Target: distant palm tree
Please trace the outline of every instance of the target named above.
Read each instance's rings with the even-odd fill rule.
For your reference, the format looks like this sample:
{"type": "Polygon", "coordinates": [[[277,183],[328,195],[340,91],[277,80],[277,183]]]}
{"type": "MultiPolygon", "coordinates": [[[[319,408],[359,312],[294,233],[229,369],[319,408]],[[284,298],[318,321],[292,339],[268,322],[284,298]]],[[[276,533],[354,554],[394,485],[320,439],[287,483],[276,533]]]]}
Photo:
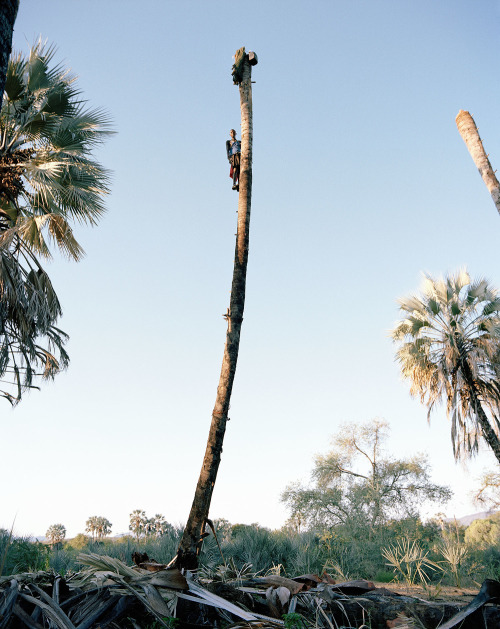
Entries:
{"type": "Polygon", "coordinates": [[[0,118],[0,377],[9,373],[15,392],[0,391],[2,395],[14,403],[19,401],[23,390],[32,386],[34,375],[52,376],[69,362],[63,346],[68,337],[55,326],[61,309],[49,278],[41,265],[40,256],[49,258],[51,241],[64,255],[79,261],[84,251],[75,239],[71,226],[72,222],[95,224],[104,211],[103,198],[108,193],[108,173],[91,157],[92,149],[110,133],[108,117],[101,110],[88,110],[75,84],[75,77],[61,66],[51,67],[55,49],[38,42],[26,57],[18,55],[10,59],[0,118]]]}
{"type": "Polygon", "coordinates": [[[142,535],[146,533],[146,531],[148,520],[144,510],[136,509],[130,515],[130,519],[129,530],[133,532],[136,537],[138,542],[142,535]]]}
{"type": "Polygon", "coordinates": [[[90,516],[86,522],[86,527],[85,531],[91,534],[92,540],[93,541],[94,541],[96,536],[97,536],[99,527],[98,516],[90,516]]]}
{"type": "Polygon", "coordinates": [[[397,356],[403,377],[411,381],[411,394],[419,397],[428,408],[428,418],[437,401],[446,400],[448,415],[451,419],[451,434],[454,453],[456,458],[474,453],[478,447],[478,436],[484,437],[500,463],[500,425],[498,418],[500,395],[499,368],[500,348],[500,296],[483,278],[472,283],[468,273],[463,270],[444,279],[436,280],[426,274],[421,296],[412,296],[398,300],[404,317],[392,330],[392,337],[399,345],[397,356]]]}
{"type": "Polygon", "coordinates": [[[46,533],[46,536],[52,546],[62,542],[66,536],[66,529],[63,524],[57,523],[59,524],[54,524],[50,526],[46,533]]]}

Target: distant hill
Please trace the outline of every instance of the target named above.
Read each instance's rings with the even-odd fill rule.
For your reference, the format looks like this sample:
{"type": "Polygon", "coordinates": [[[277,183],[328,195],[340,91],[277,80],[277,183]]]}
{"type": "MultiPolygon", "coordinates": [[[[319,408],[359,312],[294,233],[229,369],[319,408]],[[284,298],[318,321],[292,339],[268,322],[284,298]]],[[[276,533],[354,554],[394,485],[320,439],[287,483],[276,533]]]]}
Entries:
{"type": "MultiPolygon", "coordinates": [[[[457,518],[456,519],[459,525],[466,527],[468,527],[473,521],[488,518],[497,513],[500,513],[499,511],[487,510],[489,511],[485,511],[457,518]]],[[[445,518],[444,521],[447,522],[454,522],[456,518],[445,518]]]]}

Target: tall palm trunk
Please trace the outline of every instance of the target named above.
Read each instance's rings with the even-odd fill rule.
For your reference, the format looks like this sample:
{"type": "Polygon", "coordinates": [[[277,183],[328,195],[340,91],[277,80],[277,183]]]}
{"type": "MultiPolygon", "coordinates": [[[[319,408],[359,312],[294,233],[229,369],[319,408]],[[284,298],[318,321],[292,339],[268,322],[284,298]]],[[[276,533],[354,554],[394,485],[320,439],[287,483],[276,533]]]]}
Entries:
{"type": "Polygon", "coordinates": [[[213,491],[220,461],[238,355],[241,329],[244,308],[249,239],[249,231],[251,204],[252,174],[252,118],[251,67],[247,56],[244,57],[240,86],[241,130],[242,143],[240,169],[237,234],[230,305],[226,316],[228,323],[224,353],[216,399],[205,454],[190,513],[178,550],[176,565],[180,568],[193,569],[197,568],[200,545],[209,511],[213,491]]]}
{"type": "Polygon", "coordinates": [[[487,443],[492,450],[499,463],[500,463],[500,439],[493,429],[489,420],[482,406],[479,392],[470,366],[465,355],[465,351],[461,342],[456,342],[460,353],[460,365],[463,376],[468,388],[474,410],[484,438],[487,443]]]}
{"type": "Polygon", "coordinates": [[[460,110],[456,118],[456,122],[459,132],[463,139],[474,162],[490,193],[498,211],[500,214],[500,185],[496,177],[485,151],[475,123],[469,112],[460,110]]]}

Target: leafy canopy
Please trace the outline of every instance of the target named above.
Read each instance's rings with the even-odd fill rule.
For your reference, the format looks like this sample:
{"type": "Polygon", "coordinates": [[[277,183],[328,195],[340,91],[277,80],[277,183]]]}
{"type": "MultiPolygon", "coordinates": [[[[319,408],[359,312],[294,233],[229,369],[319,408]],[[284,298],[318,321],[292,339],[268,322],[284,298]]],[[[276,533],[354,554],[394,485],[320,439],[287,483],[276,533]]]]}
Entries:
{"type": "Polygon", "coordinates": [[[388,424],[380,419],[364,424],[345,424],[333,439],[333,448],[326,454],[317,456],[311,476],[312,483],[308,486],[297,483],[287,487],[281,498],[291,512],[292,521],[311,527],[329,527],[337,525],[368,526],[372,529],[393,519],[398,520],[416,515],[418,506],[426,500],[444,502],[452,496],[448,488],[433,484],[430,480],[428,463],[425,455],[418,455],[408,459],[396,459],[384,454],[383,443],[388,438],[388,424]]]}

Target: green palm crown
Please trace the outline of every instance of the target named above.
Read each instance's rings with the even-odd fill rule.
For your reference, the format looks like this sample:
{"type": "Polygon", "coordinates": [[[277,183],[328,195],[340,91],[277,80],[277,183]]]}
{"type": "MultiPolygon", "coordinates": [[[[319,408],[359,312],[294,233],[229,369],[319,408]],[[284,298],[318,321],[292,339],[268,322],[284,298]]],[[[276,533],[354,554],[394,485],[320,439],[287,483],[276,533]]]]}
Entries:
{"type": "Polygon", "coordinates": [[[436,280],[425,274],[421,295],[404,298],[398,301],[403,317],[392,330],[392,337],[399,345],[396,356],[404,378],[410,380],[410,394],[418,396],[428,409],[428,419],[436,403],[446,399],[448,415],[451,419],[451,434],[453,447],[456,458],[464,454],[471,454],[477,451],[479,435],[483,435],[498,458],[500,451],[498,437],[500,429],[498,415],[500,395],[499,376],[500,341],[500,299],[497,292],[483,279],[472,282],[466,270],[462,270],[446,278],[436,280]]]}
{"type": "Polygon", "coordinates": [[[92,157],[92,150],[110,133],[108,116],[100,109],[88,109],[75,85],[76,77],[60,65],[51,68],[56,49],[39,41],[31,49],[28,56],[14,55],[10,59],[0,115],[0,374],[3,384],[14,385],[14,393],[6,387],[0,393],[13,403],[19,401],[23,389],[33,387],[34,376],[52,377],[60,369],[66,367],[69,359],[63,348],[68,336],[55,327],[61,308],[49,277],[41,265],[40,258],[51,258],[50,243],[70,259],[79,260],[84,252],[74,235],[71,225],[74,221],[94,225],[104,211],[103,199],[108,192],[109,174],[92,157]]]}

